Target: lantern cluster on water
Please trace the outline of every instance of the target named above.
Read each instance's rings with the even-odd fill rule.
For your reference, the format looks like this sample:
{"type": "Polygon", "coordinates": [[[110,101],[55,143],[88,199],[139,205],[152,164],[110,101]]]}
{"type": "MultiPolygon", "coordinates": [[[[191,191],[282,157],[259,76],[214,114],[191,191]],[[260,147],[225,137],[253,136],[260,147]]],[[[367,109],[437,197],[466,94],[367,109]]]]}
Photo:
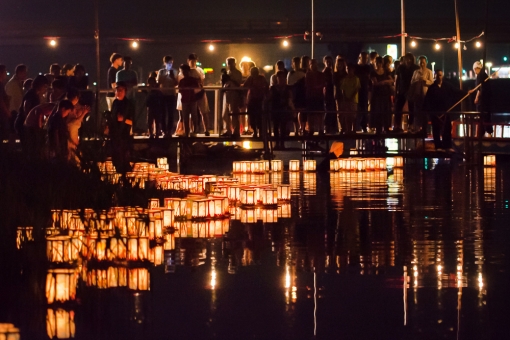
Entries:
{"type": "Polygon", "coordinates": [[[374,171],[387,171],[387,167],[394,168],[398,168],[403,167],[403,157],[399,156],[394,157],[382,158],[344,158],[334,159],[330,160],[330,171],[374,171]]]}

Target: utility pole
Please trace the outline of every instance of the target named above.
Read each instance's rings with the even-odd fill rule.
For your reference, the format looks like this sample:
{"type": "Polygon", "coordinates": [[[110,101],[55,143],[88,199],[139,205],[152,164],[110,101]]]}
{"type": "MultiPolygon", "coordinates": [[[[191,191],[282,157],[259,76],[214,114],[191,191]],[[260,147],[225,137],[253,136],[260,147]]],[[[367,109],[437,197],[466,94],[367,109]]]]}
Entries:
{"type": "Polygon", "coordinates": [[[314,56],[314,39],[315,35],[314,18],[314,0],[311,0],[311,57],[313,60],[314,56]]]}
{"type": "Polygon", "coordinates": [[[95,111],[97,122],[97,127],[100,132],[100,123],[101,123],[99,111],[99,106],[100,86],[101,82],[100,79],[101,75],[100,62],[100,51],[99,18],[99,5],[98,0],[94,0],[95,22],[95,31],[94,36],[96,43],[96,82],[95,105],[95,111]]]}
{"type": "Polygon", "coordinates": [[[405,0],[401,0],[401,56],[404,56],[406,52],[406,38],[405,19],[405,3],[404,5],[405,0]]]}
{"type": "Polygon", "coordinates": [[[455,6],[456,28],[456,38],[458,45],[458,50],[457,48],[458,56],[458,71],[459,83],[459,87],[462,91],[462,79],[463,71],[462,56],[462,52],[460,34],[460,30],[459,11],[459,7],[458,2],[461,0],[454,0],[455,6]]]}

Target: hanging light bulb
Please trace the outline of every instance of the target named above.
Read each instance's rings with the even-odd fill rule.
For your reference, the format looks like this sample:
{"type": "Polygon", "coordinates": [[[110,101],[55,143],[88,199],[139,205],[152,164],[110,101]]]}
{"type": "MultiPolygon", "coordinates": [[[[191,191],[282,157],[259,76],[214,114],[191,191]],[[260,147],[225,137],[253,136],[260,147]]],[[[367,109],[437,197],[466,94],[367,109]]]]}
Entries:
{"type": "Polygon", "coordinates": [[[417,45],[416,41],[414,40],[412,40],[411,43],[411,47],[416,47],[417,45]]]}
{"type": "Polygon", "coordinates": [[[438,43],[435,44],[435,49],[438,50],[441,48],[441,45],[438,43]]]}
{"type": "Polygon", "coordinates": [[[458,42],[456,43],[455,43],[454,47],[455,45],[455,49],[458,49],[460,45],[458,42]]]}
{"type": "Polygon", "coordinates": [[[482,44],[481,43],[480,41],[477,41],[475,44],[476,47],[479,48],[480,48],[482,44]]]}
{"type": "Polygon", "coordinates": [[[214,51],[215,47],[213,44],[209,44],[208,48],[210,52],[211,51],[214,51]]]}
{"type": "Polygon", "coordinates": [[[134,40],[136,41],[132,41],[131,46],[133,49],[137,49],[139,46],[139,45],[138,41],[134,40]]]}
{"type": "Polygon", "coordinates": [[[289,44],[288,40],[284,39],[282,43],[283,47],[288,47],[289,45],[289,44]]]}

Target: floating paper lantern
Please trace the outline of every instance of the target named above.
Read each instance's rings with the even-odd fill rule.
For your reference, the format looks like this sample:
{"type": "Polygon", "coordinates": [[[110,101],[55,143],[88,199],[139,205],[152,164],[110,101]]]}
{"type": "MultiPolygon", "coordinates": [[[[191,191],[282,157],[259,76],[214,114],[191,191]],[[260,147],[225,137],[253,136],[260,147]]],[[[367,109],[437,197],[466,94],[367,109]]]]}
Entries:
{"type": "Polygon", "coordinates": [[[305,160],[303,163],[303,167],[304,171],[316,171],[316,160],[305,160]]]}
{"type": "Polygon", "coordinates": [[[127,252],[126,239],[122,238],[112,238],[108,241],[110,241],[110,246],[108,252],[107,251],[107,256],[110,261],[123,260],[125,260],[127,256],[127,252]]]}
{"type": "Polygon", "coordinates": [[[242,167],[242,163],[237,161],[235,162],[233,162],[233,173],[239,173],[243,172],[242,167]]]}
{"type": "Polygon", "coordinates": [[[149,261],[155,265],[156,266],[163,264],[164,258],[164,251],[163,246],[160,245],[150,249],[149,254],[149,261]]]}
{"type": "Polygon", "coordinates": [[[107,288],[123,287],[127,286],[127,268],[121,267],[108,267],[107,272],[107,288]]]}
{"type": "Polygon", "coordinates": [[[173,226],[174,222],[174,210],[170,208],[164,208],[163,210],[162,208],[163,218],[163,227],[166,228],[173,226]]]}
{"type": "Polygon", "coordinates": [[[384,158],[376,158],[375,161],[375,170],[382,171],[383,171],[387,170],[386,161],[386,159],[384,158]]]}
{"type": "Polygon", "coordinates": [[[241,164],[241,172],[244,173],[250,173],[252,171],[251,168],[251,162],[247,161],[242,161],[241,164]]]}
{"type": "Polygon", "coordinates": [[[366,169],[366,163],[365,159],[358,158],[357,160],[356,158],[356,170],[359,171],[365,171],[366,169]]]}
{"type": "Polygon", "coordinates": [[[49,269],[47,274],[46,281],[46,295],[48,304],[52,304],[56,302],[64,303],[70,301],[75,300],[76,296],[77,274],[76,270],[72,269],[49,269]]]}
{"type": "Polygon", "coordinates": [[[148,208],[151,209],[155,208],[159,208],[159,205],[160,203],[158,198],[153,198],[149,199],[149,201],[148,208]]]}
{"type": "Polygon", "coordinates": [[[71,245],[71,238],[68,236],[51,236],[47,238],[47,257],[49,262],[56,263],[62,263],[71,262],[78,259],[72,258],[71,245]]]}
{"type": "Polygon", "coordinates": [[[279,184],[277,187],[277,199],[280,201],[290,201],[291,199],[291,189],[290,185],[286,184],[279,184]]]}
{"type": "Polygon", "coordinates": [[[494,155],[485,155],[484,158],[484,166],[496,166],[496,156],[494,155]]]}
{"type": "Polygon", "coordinates": [[[32,241],[34,241],[33,234],[33,227],[29,226],[31,227],[17,227],[17,232],[16,243],[17,249],[21,249],[25,243],[32,241]]]}
{"type": "Polygon", "coordinates": [[[252,187],[242,187],[240,191],[240,200],[241,204],[248,205],[254,205],[257,203],[256,200],[256,189],[252,187]]]}
{"type": "Polygon", "coordinates": [[[281,172],[283,169],[283,164],[281,160],[271,160],[271,170],[274,172],[281,172]]]}
{"type": "Polygon", "coordinates": [[[261,200],[263,205],[273,205],[277,204],[278,196],[278,190],[275,188],[263,188],[261,191],[261,200]]]}
{"type": "Polygon", "coordinates": [[[205,199],[201,199],[199,200],[192,200],[191,203],[191,216],[189,216],[193,219],[205,219],[207,216],[208,212],[207,207],[208,209],[208,201],[205,199]]]}
{"type": "Polygon", "coordinates": [[[330,171],[339,171],[340,169],[340,163],[339,159],[331,159],[330,162],[330,171]]]}
{"type": "Polygon", "coordinates": [[[300,171],[300,161],[298,160],[290,160],[289,163],[289,171],[300,171]]]}
{"type": "Polygon", "coordinates": [[[228,199],[235,202],[240,200],[240,196],[241,186],[237,185],[232,185],[228,186],[228,199]]]}

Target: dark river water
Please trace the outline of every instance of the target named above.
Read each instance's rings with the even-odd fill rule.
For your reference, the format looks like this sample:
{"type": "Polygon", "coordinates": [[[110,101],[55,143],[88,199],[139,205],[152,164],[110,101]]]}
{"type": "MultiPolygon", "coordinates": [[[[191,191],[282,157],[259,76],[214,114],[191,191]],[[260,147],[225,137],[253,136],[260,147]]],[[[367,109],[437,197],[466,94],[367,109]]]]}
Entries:
{"type": "Polygon", "coordinates": [[[78,339],[510,339],[510,209],[510,163],[499,161],[496,167],[475,166],[443,159],[408,159],[404,167],[385,172],[282,173],[240,177],[241,181],[281,183],[291,184],[291,203],[278,208],[265,223],[255,217],[256,223],[244,223],[247,218],[239,209],[230,221],[217,222],[215,234],[205,235],[191,229],[186,232],[178,230],[159,248],[150,265],[138,268],[118,264],[80,263],[74,270],[76,293],[70,302],[47,304],[48,287],[44,293],[46,276],[38,284],[22,278],[15,290],[1,292],[22,297],[16,303],[0,305],[0,314],[21,329],[21,339],[73,338],[78,339]],[[275,224],[266,222],[277,217],[275,224]]]}

